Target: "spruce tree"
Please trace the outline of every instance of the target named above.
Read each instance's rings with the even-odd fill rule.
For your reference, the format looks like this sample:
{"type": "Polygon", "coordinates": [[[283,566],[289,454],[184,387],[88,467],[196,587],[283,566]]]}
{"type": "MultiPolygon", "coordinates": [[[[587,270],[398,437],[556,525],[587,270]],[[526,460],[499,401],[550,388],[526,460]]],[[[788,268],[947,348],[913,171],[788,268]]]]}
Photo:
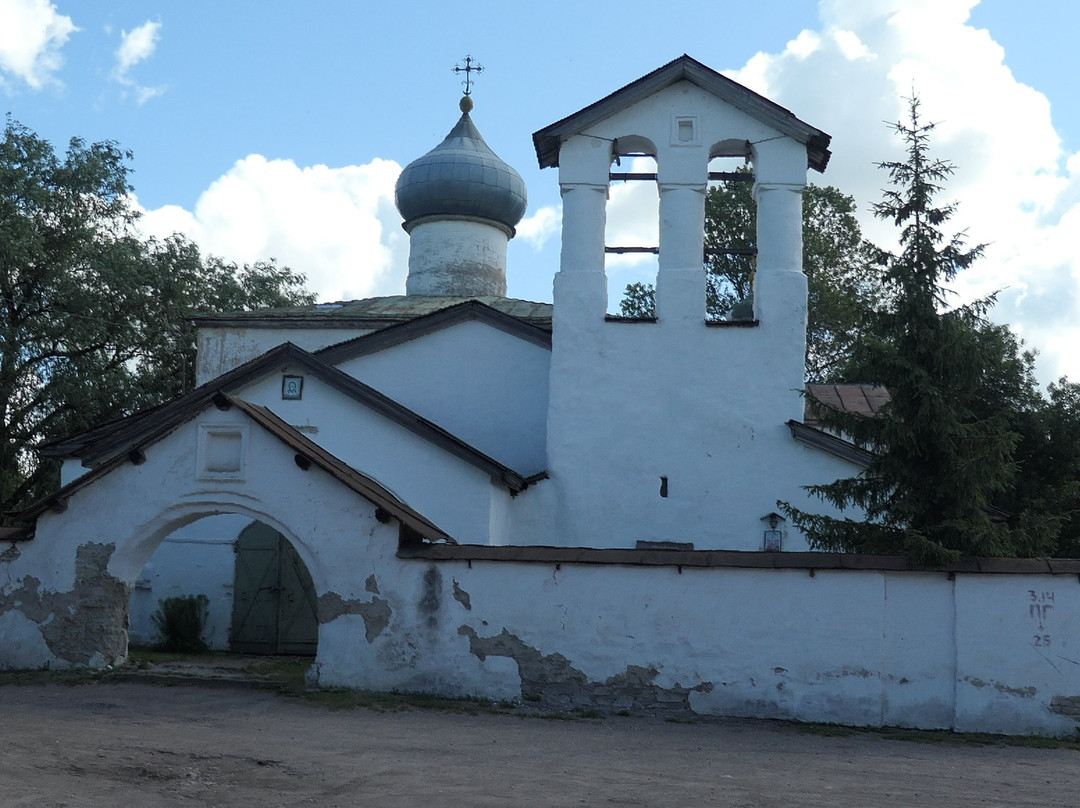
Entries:
{"type": "Polygon", "coordinates": [[[1008,489],[1016,473],[1013,453],[1017,438],[1003,412],[987,412],[978,402],[987,377],[1001,363],[991,341],[980,338],[993,297],[950,309],[945,284],[981,256],[982,246],[967,247],[962,233],[946,237],[943,228],[955,212],[955,205],[935,202],[954,166],[930,156],[929,137],[935,125],[921,122],[918,99],[909,100],[909,121],[893,126],[906,146],[906,160],[879,164],[888,174],[891,186],[874,212],[900,229],[898,255],[879,250],[876,260],[883,272],[887,305],[868,313],[863,339],[853,348],[849,373],[888,387],[892,400],[875,419],[818,408],[827,425],[873,453],[869,467],[856,477],[807,488],[810,492],[839,509],[865,511],[865,519],[841,519],[800,510],[784,502],[780,506],[816,550],[901,554],[922,565],[939,565],[963,556],[1013,555],[1017,540],[994,500],[1008,489]]]}

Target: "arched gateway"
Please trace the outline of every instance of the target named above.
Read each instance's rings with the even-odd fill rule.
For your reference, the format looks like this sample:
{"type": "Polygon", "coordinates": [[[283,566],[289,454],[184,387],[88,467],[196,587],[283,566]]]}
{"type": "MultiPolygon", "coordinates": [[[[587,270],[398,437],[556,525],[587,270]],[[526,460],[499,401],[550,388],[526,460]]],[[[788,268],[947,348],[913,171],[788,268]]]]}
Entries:
{"type": "Polygon", "coordinates": [[[58,667],[113,664],[126,658],[129,596],[138,575],[162,540],[175,530],[205,516],[229,513],[245,516],[282,535],[310,574],[320,627],[342,615],[341,604],[370,599],[365,590],[375,557],[398,544],[400,531],[446,540],[444,533],[369,478],[352,470],[266,409],[210,389],[197,401],[187,400],[187,407],[155,413],[154,429],[141,429],[139,440],[22,515],[35,529],[5,552],[8,578],[14,585],[0,592],[0,667],[58,667]]]}

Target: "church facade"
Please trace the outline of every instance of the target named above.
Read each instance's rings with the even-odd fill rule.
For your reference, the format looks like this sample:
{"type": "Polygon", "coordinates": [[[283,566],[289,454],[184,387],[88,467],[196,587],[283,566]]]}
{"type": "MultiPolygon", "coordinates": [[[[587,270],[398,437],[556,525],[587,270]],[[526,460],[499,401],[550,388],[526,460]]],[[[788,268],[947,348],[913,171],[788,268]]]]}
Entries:
{"type": "MultiPolygon", "coordinates": [[[[801,263],[801,196],[808,170],[825,170],[830,136],[685,55],[533,135],[540,167],[557,168],[563,203],[562,252],[551,305],[506,298],[506,246],[527,207],[524,183],[485,143],[471,117],[471,97],[444,142],[403,169],[396,200],[411,240],[406,295],[199,319],[199,388],[179,399],[50,447],[65,463],[64,488],[25,512],[0,557],[0,667],[107,665],[124,659],[129,638],[151,640],[150,614],[163,596],[200,593],[211,599],[210,643],[239,650],[313,654],[311,680],[323,684],[529,699],[549,706],[782,717],[819,721],[1055,733],[1071,731],[1080,681],[1029,667],[1006,652],[988,676],[984,648],[1012,630],[1017,647],[1042,634],[1061,652],[1078,639],[1054,614],[1076,598],[1074,569],[912,572],[902,560],[818,555],[776,512],[777,501],[807,502],[803,486],[853,474],[866,459],[858,449],[806,419],[803,395],[807,294],[801,263]],[[633,319],[608,315],[605,222],[614,162],[635,154],[655,157],[660,219],[655,317],[633,319]],[[752,166],[759,238],[751,317],[706,319],[703,228],[710,159],[740,157],[752,166]],[[1022,601],[1030,591],[1040,608],[1037,632],[1022,601]]],[[[880,390],[835,390],[840,406],[880,406],[880,390]]]]}

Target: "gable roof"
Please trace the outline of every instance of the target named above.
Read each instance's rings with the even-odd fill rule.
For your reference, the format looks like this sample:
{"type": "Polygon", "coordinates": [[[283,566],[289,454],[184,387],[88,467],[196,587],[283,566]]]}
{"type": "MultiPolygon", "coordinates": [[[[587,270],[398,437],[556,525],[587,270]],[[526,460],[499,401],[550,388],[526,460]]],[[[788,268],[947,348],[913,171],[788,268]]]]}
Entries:
{"type": "MultiPolygon", "coordinates": [[[[83,465],[93,468],[138,451],[141,446],[159,439],[190,419],[221,395],[230,393],[258,378],[274,372],[285,363],[298,365],[326,384],[460,459],[487,473],[507,487],[513,495],[530,485],[526,478],[392,399],[291,343],[283,343],[262,355],[239,366],[182,397],[118,423],[115,428],[103,435],[91,432],[70,439],[62,445],[73,456],[81,457],[83,465]],[[83,439],[90,434],[93,440],[83,439]]],[[[58,455],[61,445],[57,444],[53,455],[58,455]]]]}
{"type": "MultiPolygon", "coordinates": [[[[17,521],[31,524],[46,510],[64,511],[69,498],[127,461],[142,462],[144,449],[212,405],[225,409],[236,406],[252,420],[297,454],[297,465],[302,471],[314,464],[335,479],[422,536],[433,541],[455,542],[450,536],[372,479],[360,473],[304,436],[265,408],[219,392],[209,398],[200,399],[200,407],[185,408],[182,423],[173,423],[170,430],[157,430],[143,442],[110,458],[86,474],[14,515],[17,521]]],[[[30,531],[24,528],[22,538],[31,538],[30,531]]]]}
{"type": "Polygon", "coordinates": [[[575,113],[534,133],[533,140],[540,168],[557,167],[562,142],[592,125],[680,81],[689,81],[739,110],[807,146],[808,166],[823,173],[831,155],[828,148],[831,136],[797,118],[792,112],[715,71],[685,54],[575,113]]]}
{"type": "Polygon", "coordinates": [[[477,300],[468,300],[456,305],[398,324],[315,351],[314,355],[328,364],[336,365],[347,360],[379,351],[461,323],[472,321],[481,322],[533,344],[551,350],[551,335],[550,331],[495,309],[477,300]]]}

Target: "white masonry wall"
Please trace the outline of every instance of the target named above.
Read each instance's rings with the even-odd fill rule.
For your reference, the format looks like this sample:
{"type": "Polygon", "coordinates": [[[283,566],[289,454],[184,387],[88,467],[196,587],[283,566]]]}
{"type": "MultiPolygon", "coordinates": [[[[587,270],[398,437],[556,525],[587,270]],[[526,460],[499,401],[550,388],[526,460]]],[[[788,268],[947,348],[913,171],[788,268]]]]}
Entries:
{"type": "Polygon", "coordinates": [[[539,563],[396,560],[370,544],[356,570],[374,575],[377,596],[355,589],[357,599],[383,601],[392,615],[375,637],[360,614],[343,615],[322,627],[316,670],[321,684],[527,700],[548,707],[759,717],[848,724],[1021,734],[1073,735],[1080,717],[1080,627],[1066,617],[1080,606],[1080,588],[1074,575],[987,575],[866,571],[652,567],[539,563]]]}
{"type": "Polygon", "coordinates": [[[391,347],[340,363],[337,367],[435,423],[496,460],[526,476],[543,471],[546,465],[545,441],[550,361],[550,350],[478,321],[466,321],[391,347]]]}
{"type": "Polygon", "coordinates": [[[432,443],[307,374],[303,368],[284,365],[280,375],[274,374],[253,382],[237,391],[238,397],[267,407],[287,423],[354,469],[375,480],[404,502],[460,542],[477,544],[508,543],[507,535],[491,535],[493,500],[510,499],[508,488],[494,482],[488,473],[432,443]],[[282,375],[305,375],[302,400],[281,400],[282,375]]]}
{"type": "Polygon", "coordinates": [[[242,364],[255,358],[285,342],[290,342],[307,351],[313,351],[370,333],[376,329],[306,327],[302,328],[208,327],[199,327],[197,334],[196,384],[201,385],[242,364]]]}

